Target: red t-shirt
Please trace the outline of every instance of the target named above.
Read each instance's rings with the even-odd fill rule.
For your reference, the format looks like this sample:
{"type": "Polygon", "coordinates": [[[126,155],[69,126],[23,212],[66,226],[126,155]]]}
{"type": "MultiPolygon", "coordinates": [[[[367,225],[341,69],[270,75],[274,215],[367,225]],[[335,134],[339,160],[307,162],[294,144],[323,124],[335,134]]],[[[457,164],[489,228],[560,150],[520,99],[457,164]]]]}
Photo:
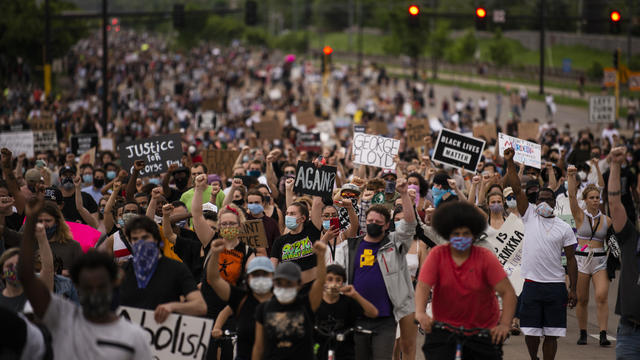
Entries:
{"type": "Polygon", "coordinates": [[[466,328],[492,328],[496,326],[499,320],[500,312],[494,286],[507,276],[496,256],[487,249],[473,245],[469,257],[460,267],[456,265],[451,255],[450,244],[436,246],[431,250],[418,276],[419,281],[431,286],[433,290],[432,305],[433,317],[435,321],[445,322],[457,327],[462,326],[466,328]]]}

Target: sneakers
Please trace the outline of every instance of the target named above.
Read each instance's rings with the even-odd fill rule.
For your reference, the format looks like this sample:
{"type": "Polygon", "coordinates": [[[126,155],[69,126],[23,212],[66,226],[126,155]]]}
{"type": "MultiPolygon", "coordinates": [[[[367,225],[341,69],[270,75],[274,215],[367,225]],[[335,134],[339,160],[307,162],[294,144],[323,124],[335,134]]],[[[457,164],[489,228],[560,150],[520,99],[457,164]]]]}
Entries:
{"type": "Polygon", "coordinates": [[[510,332],[511,335],[517,336],[521,334],[521,332],[519,324],[519,320],[518,318],[514,318],[512,322],[512,324],[510,332]]]}
{"type": "Polygon", "coordinates": [[[607,332],[605,331],[601,331],[600,334],[600,338],[599,342],[600,346],[606,347],[611,345],[611,343],[607,338],[607,332]]]}
{"type": "MultiPolygon", "coordinates": [[[[586,345],[587,343],[587,331],[585,330],[580,330],[580,336],[577,342],[578,345],[586,345]]],[[[606,336],[605,337],[606,339],[606,336]]]]}

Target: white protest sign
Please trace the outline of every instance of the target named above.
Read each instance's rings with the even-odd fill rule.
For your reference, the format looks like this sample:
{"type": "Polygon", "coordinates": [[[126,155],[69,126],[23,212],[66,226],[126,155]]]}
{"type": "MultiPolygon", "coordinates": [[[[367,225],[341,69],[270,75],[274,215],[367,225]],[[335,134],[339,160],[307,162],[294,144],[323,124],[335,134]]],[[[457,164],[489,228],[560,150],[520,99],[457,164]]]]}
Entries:
{"type": "Polygon", "coordinates": [[[616,109],[616,105],[615,96],[591,96],[589,100],[589,123],[613,123],[615,120],[616,109]]]}
{"type": "Polygon", "coordinates": [[[33,131],[33,137],[34,153],[39,152],[52,150],[55,151],[58,147],[56,131],[54,130],[43,130],[39,131],[33,131]]]}
{"type": "Polygon", "coordinates": [[[504,156],[504,150],[508,148],[512,148],[515,150],[514,161],[529,166],[541,169],[541,145],[510,136],[503,133],[498,134],[499,149],[500,155],[504,156]]]}
{"type": "Polygon", "coordinates": [[[205,359],[214,320],[178,314],[170,314],[166,320],[160,324],[156,323],[154,319],[154,311],[124,306],[120,306],[117,311],[118,315],[136,324],[140,325],[147,335],[152,353],[154,359],[170,360],[187,359],[205,359]]]}
{"type": "Polygon", "coordinates": [[[353,149],[354,163],[379,167],[385,169],[395,169],[396,165],[394,158],[399,152],[400,140],[362,133],[355,133],[353,140],[353,149]]]}
{"type": "Polygon", "coordinates": [[[494,249],[499,261],[502,265],[518,295],[522,289],[523,281],[520,271],[522,259],[522,247],[524,236],[524,225],[520,217],[514,214],[510,214],[507,218],[497,234],[491,237],[487,237],[486,239],[494,249]]]}
{"type": "Polygon", "coordinates": [[[27,158],[34,158],[34,139],[32,131],[19,131],[17,132],[8,132],[0,133],[0,148],[6,148],[10,150],[16,157],[21,154],[26,154],[27,158]]]}

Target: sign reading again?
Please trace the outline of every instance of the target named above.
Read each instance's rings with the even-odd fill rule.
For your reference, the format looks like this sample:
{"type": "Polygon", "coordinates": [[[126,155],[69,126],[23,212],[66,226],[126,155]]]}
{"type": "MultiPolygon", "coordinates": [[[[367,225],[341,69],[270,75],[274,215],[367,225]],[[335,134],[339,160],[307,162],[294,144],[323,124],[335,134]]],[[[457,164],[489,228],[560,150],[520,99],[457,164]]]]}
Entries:
{"type": "Polygon", "coordinates": [[[182,147],[180,134],[169,134],[131,142],[119,145],[119,152],[123,168],[130,172],[136,159],[145,161],[145,166],[140,175],[143,176],[164,173],[172,163],[180,163],[182,155],[182,147]]]}
{"type": "Polygon", "coordinates": [[[362,133],[355,133],[353,140],[353,147],[354,163],[379,167],[385,169],[395,169],[396,165],[394,158],[399,152],[400,140],[362,133]]]}

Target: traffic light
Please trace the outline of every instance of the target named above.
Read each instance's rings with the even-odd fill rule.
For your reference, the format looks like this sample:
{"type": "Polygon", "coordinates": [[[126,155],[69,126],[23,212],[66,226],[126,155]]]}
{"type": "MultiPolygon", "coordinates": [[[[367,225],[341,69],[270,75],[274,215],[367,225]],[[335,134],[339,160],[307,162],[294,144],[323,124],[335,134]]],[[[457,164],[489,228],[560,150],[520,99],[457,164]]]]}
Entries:
{"type": "Polygon", "coordinates": [[[173,9],[173,27],[177,29],[183,29],[186,23],[185,21],[184,6],[183,4],[174,4],[173,9]]]}
{"type": "Polygon", "coordinates": [[[257,2],[253,0],[248,0],[245,4],[245,24],[249,26],[253,26],[257,24],[257,2]]]}
{"type": "Polygon", "coordinates": [[[323,48],[322,63],[322,70],[323,74],[325,74],[329,72],[331,63],[331,55],[333,51],[333,50],[330,46],[326,46],[323,48]]]}
{"type": "Polygon", "coordinates": [[[416,5],[411,5],[408,9],[408,21],[409,27],[416,28],[420,26],[420,15],[419,17],[420,10],[418,6],[416,5]]]}
{"type": "Polygon", "coordinates": [[[615,49],[613,55],[613,64],[614,68],[618,69],[619,68],[620,54],[620,49],[615,49]]]}
{"type": "Polygon", "coordinates": [[[621,14],[617,11],[613,10],[610,14],[609,18],[610,28],[610,33],[615,34],[619,34],[621,31],[621,14]]]}
{"type": "Polygon", "coordinates": [[[475,16],[476,30],[486,30],[487,14],[487,13],[486,9],[482,7],[478,7],[475,11],[475,16]]]}

